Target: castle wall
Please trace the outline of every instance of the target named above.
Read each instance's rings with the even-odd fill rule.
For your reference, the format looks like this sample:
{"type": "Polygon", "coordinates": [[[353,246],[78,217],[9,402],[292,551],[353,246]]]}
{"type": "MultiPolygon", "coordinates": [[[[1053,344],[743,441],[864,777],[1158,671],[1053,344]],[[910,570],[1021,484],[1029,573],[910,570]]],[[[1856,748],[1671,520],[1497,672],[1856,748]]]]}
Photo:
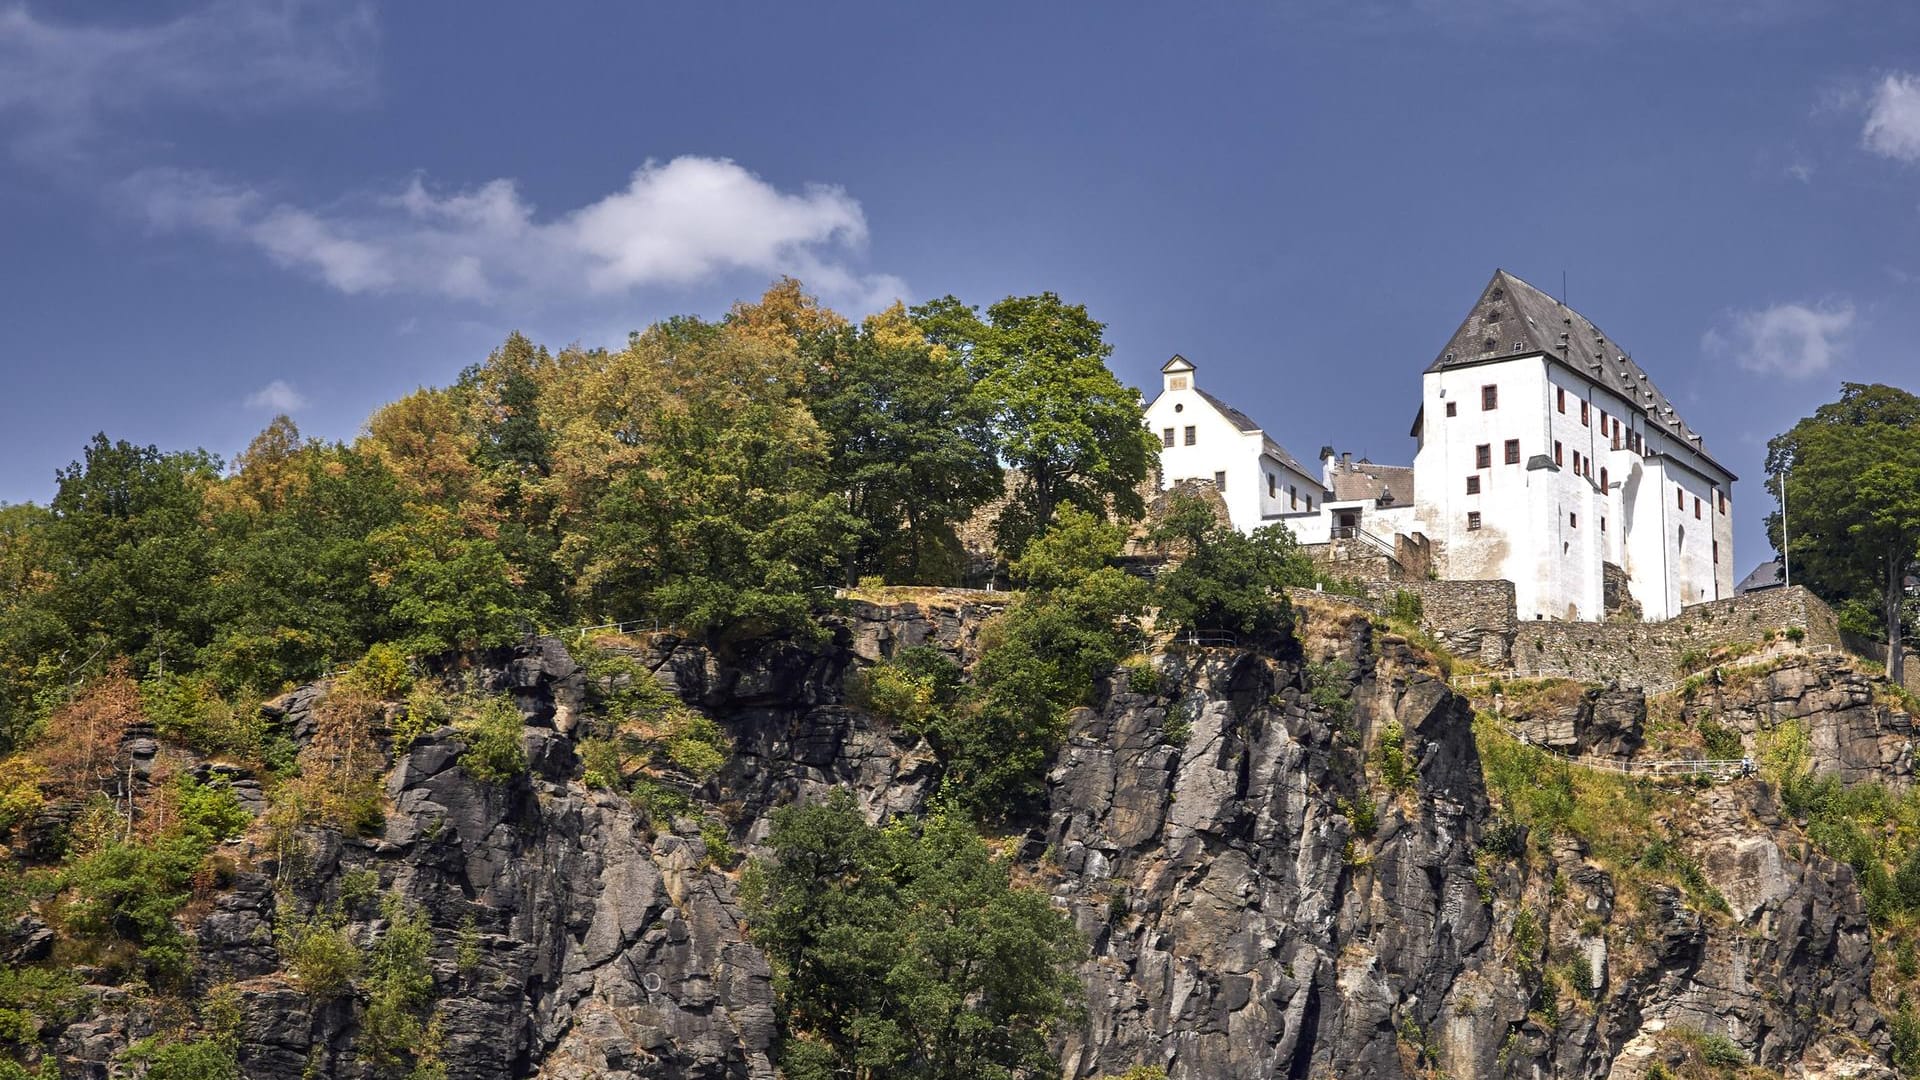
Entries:
{"type": "Polygon", "coordinates": [[[1662,686],[1681,678],[1680,662],[1683,655],[1761,639],[1768,632],[1797,627],[1804,631],[1803,645],[1843,648],[1833,610],[1805,589],[1795,586],[1703,603],[1685,609],[1677,618],[1662,622],[1576,623],[1521,620],[1514,641],[1511,668],[1518,674],[1594,680],[1619,680],[1623,685],[1662,686]]]}

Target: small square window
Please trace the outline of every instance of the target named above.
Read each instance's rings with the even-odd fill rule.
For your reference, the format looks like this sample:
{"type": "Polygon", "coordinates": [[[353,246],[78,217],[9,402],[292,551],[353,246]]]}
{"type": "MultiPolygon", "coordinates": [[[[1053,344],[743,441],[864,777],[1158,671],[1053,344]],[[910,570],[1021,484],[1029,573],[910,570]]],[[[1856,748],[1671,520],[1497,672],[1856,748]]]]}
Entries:
{"type": "Polygon", "coordinates": [[[1471,475],[1466,478],[1466,494],[1479,494],[1481,489],[1480,486],[1480,477],[1477,475],[1471,475]]]}
{"type": "Polygon", "coordinates": [[[1196,427],[1191,425],[1184,428],[1184,444],[1188,446],[1192,446],[1196,444],[1196,427]]]}
{"type": "Polygon", "coordinates": [[[1727,514],[1727,498],[1725,492],[1721,492],[1717,494],[1718,509],[1719,513],[1723,515],[1727,514]]]}
{"type": "Polygon", "coordinates": [[[1562,442],[1555,441],[1553,445],[1553,450],[1554,462],[1556,466],[1564,465],[1563,450],[1562,442]]]}
{"type": "Polygon", "coordinates": [[[1583,426],[1591,426],[1590,420],[1589,403],[1582,401],[1580,407],[1580,415],[1583,426]]]}
{"type": "Polygon", "coordinates": [[[1217,470],[1214,474],[1214,482],[1217,490],[1224,490],[1226,479],[1226,472],[1217,470]]]}
{"type": "Polygon", "coordinates": [[[1483,411],[1490,411],[1498,408],[1498,390],[1497,385],[1483,385],[1482,390],[1482,405],[1483,411]]]}
{"type": "Polygon", "coordinates": [[[1676,507],[1684,511],[1685,507],[1685,494],[1684,489],[1676,487],[1676,507]]]}
{"type": "Polygon", "coordinates": [[[1606,518],[1599,518],[1599,529],[1603,534],[1607,531],[1606,518]]]}
{"type": "Polygon", "coordinates": [[[1600,468],[1599,485],[1603,493],[1608,490],[1609,482],[1608,469],[1605,467],[1600,468]]]}
{"type": "Polygon", "coordinates": [[[1470,511],[1467,515],[1467,529],[1471,531],[1481,529],[1481,514],[1477,511],[1470,511]]]}
{"type": "Polygon", "coordinates": [[[1277,482],[1274,476],[1270,474],[1266,474],[1267,486],[1267,493],[1269,497],[1275,497],[1277,494],[1277,482]]]}
{"type": "Polygon", "coordinates": [[[1504,459],[1506,464],[1518,464],[1520,460],[1520,444],[1518,439],[1509,439],[1504,442],[1504,459]]]}
{"type": "Polygon", "coordinates": [[[1573,452],[1573,470],[1577,476],[1582,473],[1582,454],[1577,450],[1573,452]]]}
{"type": "Polygon", "coordinates": [[[1491,444],[1479,444],[1476,448],[1475,454],[1476,468],[1491,468],[1491,444]]]}
{"type": "Polygon", "coordinates": [[[1693,516],[1697,519],[1701,519],[1702,504],[1699,496],[1693,497],[1693,516]]]}
{"type": "Polygon", "coordinates": [[[1569,528],[1578,528],[1577,513],[1569,512],[1569,528]]]}
{"type": "Polygon", "coordinates": [[[1712,542],[1712,559],[1715,564],[1718,564],[1719,560],[1719,551],[1717,539],[1712,542]]]}
{"type": "Polygon", "coordinates": [[[1162,434],[1163,448],[1170,448],[1176,445],[1175,428],[1169,427],[1164,429],[1162,434]]]}
{"type": "Polygon", "coordinates": [[[1556,397],[1557,411],[1563,414],[1566,412],[1566,396],[1564,388],[1556,388],[1556,397]]]}
{"type": "Polygon", "coordinates": [[[1445,414],[1448,418],[1457,416],[1457,402],[1446,402],[1445,410],[1445,414]]]}

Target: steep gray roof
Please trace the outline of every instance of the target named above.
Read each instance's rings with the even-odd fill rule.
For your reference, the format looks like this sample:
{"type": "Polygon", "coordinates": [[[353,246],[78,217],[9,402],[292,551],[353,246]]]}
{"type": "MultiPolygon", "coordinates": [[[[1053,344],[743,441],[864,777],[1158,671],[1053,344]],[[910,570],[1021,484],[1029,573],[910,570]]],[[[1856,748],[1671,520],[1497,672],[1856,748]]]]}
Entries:
{"type": "Polygon", "coordinates": [[[1307,477],[1315,476],[1298,459],[1269,436],[1265,435],[1260,425],[1249,416],[1203,389],[1195,386],[1194,391],[1240,431],[1244,433],[1262,432],[1265,452],[1276,458],[1284,465],[1307,477]]]}
{"type": "Polygon", "coordinates": [[[1712,461],[1697,433],[1685,424],[1668,399],[1621,346],[1599,330],[1589,319],[1509,272],[1499,269],[1427,372],[1538,353],[1560,360],[1564,365],[1636,405],[1641,414],[1712,461]]]}
{"type": "Polygon", "coordinates": [[[1742,595],[1755,590],[1784,585],[1784,572],[1782,564],[1776,557],[1759,565],[1735,586],[1735,595],[1742,595]]]}

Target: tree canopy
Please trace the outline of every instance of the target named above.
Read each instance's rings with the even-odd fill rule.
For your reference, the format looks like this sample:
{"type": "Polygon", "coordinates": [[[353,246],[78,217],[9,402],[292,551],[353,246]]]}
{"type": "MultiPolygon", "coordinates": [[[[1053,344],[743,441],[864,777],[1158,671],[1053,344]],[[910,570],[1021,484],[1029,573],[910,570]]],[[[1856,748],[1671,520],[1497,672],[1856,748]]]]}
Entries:
{"type": "Polygon", "coordinates": [[[1110,509],[1125,518],[1137,518],[1143,509],[1137,489],[1156,459],[1159,447],[1141,425],[1139,393],[1121,383],[1104,364],[1113,347],[1103,339],[1104,325],[1091,317],[1084,306],[1067,303],[1051,292],[1007,298],[987,307],[985,318],[951,295],[912,309],[929,341],[959,354],[989,405],[996,448],[1002,460],[1017,472],[1018,482],[995,525],[1002,549],[1015,556],[1047,528],[1060,506],[1071,505],[1105,517],[1110,509]]]}
{"type": "Polygon", "coordinates": [[[951,297],[910,313],[900,304],[856,324],[819,304],[796,280],[780,279],[759,300],[737,304],[722,318],[671,317],[632,334],[624,349],[547,348],[516,332],[444,388],[423,388],[378,410],[351,444],[305,439],[290,418],[276,417],[229,467],[204,451],[174,452],[97,436],[59,477],[50,506],[0,509],[0,750],[84,680],[124,657],[134,675],[199,671],[225,692],[277,692],[387,643],[413,655],[496,644],[532,627],[646,619],[724,642],[763,634],[817,634],[813,616],[826,589],[873,575],[898,583],[955,584],[965,569],[959,527],[1003,494],[1003,463],[1022,477],[999,517],[1000,555],[1014,558],[1067,507],[1124,518],[1140,512],[1134,489],[1152,455],[1134,394],[1107,371],[1100,323],[1052,294],[1002,300],[981,315],[951,297]]]}
{"type": "Polygon", "coordinates": [[[749,933],[770,957],[787,1024],[779,1060],[784,1074],[797,1080],[843,1077],[957,1080],[1057,1073],[1048,1039],[1057,1024],[1072,1015],[1079,988],[1072,969],[1085,947],[1065,916],[1052,908],[1044,892],[1013,886],[1007,862],[995,857],[965,818],[939,811],[922,821],[870,825],[847,790],[838,788],[826,803],[778,809],[768,840],[773,858],[750,865],[745,882],[749,933]]]}
{"type": "Polygon", "coordinates": [[[1795,579],[1834,604],[1872,605],[1889,646],[1888,672],[1897,683],[1903,676],[1904,582],[1920,557],[1920,397],[1889,386],[1845,383],[1839,400],[1824,405],[1768,444],[1767,471],[1784,479],[1789,529],[1783,550],[1781,515],[1773,514],[1768,523],[1775,546],[1790,557],[1795,579]]]}

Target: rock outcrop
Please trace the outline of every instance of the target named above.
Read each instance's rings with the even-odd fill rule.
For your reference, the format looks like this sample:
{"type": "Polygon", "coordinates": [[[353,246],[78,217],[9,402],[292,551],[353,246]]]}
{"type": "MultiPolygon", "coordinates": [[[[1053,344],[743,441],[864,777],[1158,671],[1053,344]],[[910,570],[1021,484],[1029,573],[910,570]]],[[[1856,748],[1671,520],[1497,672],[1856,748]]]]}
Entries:
{"type": "MultiPolygon", "coordinates": [[[[1085,1017],[1059,1040],[1065,1075],[1093,1079],[1152,1063],[1177,1078],[1313,1076],[1636,1077],[1672,1052],[1675,1032],[1724,1034],[1762,1066],[1810,1075],[1886,1076],[1887,1032],[1868,992],[1873,966],[1865,913],[1847,867],[1809,851],[1756,780],[1709,790],[1660,823],[1662,850],[1696,877],[1685,887],[1621,874],[1576,841],[1529,837],[1493,811],[1467,706],[1407,642],[1351,617],[1276,655],[1231,649],[1168,650],[1151,656],[1161,691],[1136,694],[1118,677],[1078,712],[1048,778],[1048,807],[1018,846],[1024,877],[1046,886],[1088,940],[1085,1017]],[[1402,754],[1410,779],[1396,787],[1380,767],[1383,754],[1402,754]]],[[[194,921],[199,989],[231,985],[241,1001],[240,1060],[247,1077],[370,1076],[354,1000],[312,1001],[287,980],[275,933],[319,910],[341,910],[359,941],[382,929],[380,912],[359,896],[370,879],[431,917],[438,1035],[448,1076],[772,1078],[778,1019],[769,964],[746,937],[728,846],[753,854],[776,807],[845,785],[875,818],[921,811],[938,777],[931,750],[846,701],[847,670],[923,643],[967,660],[987,604],[852,606],[824,644],[767,642],[726,655],[670,638],[628,650],[657,679],[721,724],[734,750],[725,767],[673,821],[649,821],[624,799],[582,786],[574,736],[591,726],[584,676],[557,641],[537,641],[480,658],[468,679],[515,695],[531,770],[504,786],[481,783],[457,765],[461,738],[451,727],[430,733],[387,762],[385,831],[362,839],[319,828],[254,841],[233,880],[194,921]]],[[[1639,734],[1636,696],[1591,694],[1542,739],[1596,753],[1631,753],[1639,734]]],[[[159,1021],[103,1008],[61,1037],[64,1076],[106,1076],[115,1054],[159,1021]]],[[[272,702],[267,713],[295,737],[309,737],[318,687],[272,702]]],[[[1768,702],[1806,702],[1815,689],[1782,675],[1768,702]]],[[[35,928],[0,941],[14,956],[37,947],[35,928]]]]}

